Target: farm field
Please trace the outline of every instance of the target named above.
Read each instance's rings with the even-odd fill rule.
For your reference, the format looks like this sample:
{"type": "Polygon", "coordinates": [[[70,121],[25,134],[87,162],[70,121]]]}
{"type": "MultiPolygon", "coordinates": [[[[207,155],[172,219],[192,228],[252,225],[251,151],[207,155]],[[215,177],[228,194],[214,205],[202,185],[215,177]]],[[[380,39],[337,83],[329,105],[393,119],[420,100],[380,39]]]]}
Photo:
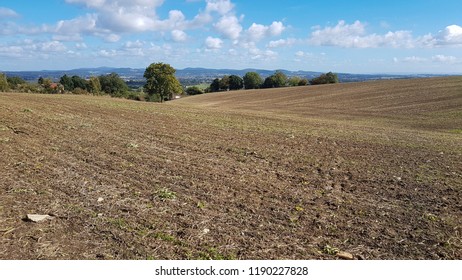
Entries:
{"type": "Polygon", "coordinates": [[[462,259],[462,77],[442,78],[386,81],[219,93],[190,97],[163,104],[146,103],[102,97],[0,93],[0,259],[336,259],[350,255],[355,259],[462,259]],[[50,219],[37,223],[25,220],[26,214],[48,214],[50,219]]]}

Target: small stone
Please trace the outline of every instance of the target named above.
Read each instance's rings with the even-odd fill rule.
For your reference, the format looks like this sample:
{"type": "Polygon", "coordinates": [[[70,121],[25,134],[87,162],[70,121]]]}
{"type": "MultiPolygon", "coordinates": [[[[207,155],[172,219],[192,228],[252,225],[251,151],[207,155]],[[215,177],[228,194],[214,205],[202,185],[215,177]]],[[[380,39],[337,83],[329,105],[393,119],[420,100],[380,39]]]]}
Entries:
{"type": "Polygon", "coordinates": [[[203,230],[203,234],[208,234],[210,231],[210,229],[207,229],[207,228],[203,230]]]}
{"type": "Polygon", "coordinates": [[[105,198],[99,197],[97,201],[97,202],[101,202],[105,200],[103,199],[105,198]]]}
{"type": "Polygon", "coordinates": [[[347,260],[354,260],[354,256],[350,253],[341,251],[336,254],[336,256],[337,256],[342,259],[347,260]]]}
{"type": "Polygon", "coordinates": [[[104,215],[102,213],[98,213],[97,215],[98,217],[102,217],[104,215]]]}
{"type": "Polygon", "coordinates": [[[52,219],[53,217],[49,215],[45,215],[31,214],[27,214],[26,218],[28,221],[37,222],[35,223],[40,222],[48,219],[52,219]]]}

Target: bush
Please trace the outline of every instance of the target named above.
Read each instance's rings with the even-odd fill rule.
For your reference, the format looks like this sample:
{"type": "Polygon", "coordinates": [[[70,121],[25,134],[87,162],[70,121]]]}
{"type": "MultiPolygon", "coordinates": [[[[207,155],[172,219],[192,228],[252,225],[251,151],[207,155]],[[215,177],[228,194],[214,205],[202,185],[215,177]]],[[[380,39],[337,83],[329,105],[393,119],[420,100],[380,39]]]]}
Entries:
{"type": "Polygon", "coordinates": [[[147,95],[143,92],[136,92],[133,91],[129,92],[126,98],[130,100],[141,101],[146,101],[148,100],[147,95]]]}
{"type": "Polygon", "coordinates": [[[73,94],[78,95],[89,95],[91,94],[87,91],[78,87],[76,88],[72,91],[73,94]]]}
{"type": "Polygon", "coordinates": [[[189,95],[195,95],[204,94],[204,91],[203,90],[196,86],[191,86],[193,87],[189,87],[186,89],[186,93],[189,95]]]}
{"type": "Polygon", "coordinates": [[[335,83],[339,83],[338,75],[331,72],[328,72],[328,73],[320,75],[320,76],[313,79],[310,82],[311,85],[330,84],[335,83]]]}

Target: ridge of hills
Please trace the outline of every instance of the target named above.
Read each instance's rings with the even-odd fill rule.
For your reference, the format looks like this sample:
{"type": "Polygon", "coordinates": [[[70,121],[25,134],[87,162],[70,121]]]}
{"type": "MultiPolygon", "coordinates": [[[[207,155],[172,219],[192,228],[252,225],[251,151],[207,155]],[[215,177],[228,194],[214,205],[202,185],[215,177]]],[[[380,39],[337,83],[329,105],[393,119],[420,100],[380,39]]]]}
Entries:
{"type": "MultiPolygon", "coordinates": [[[[75,75],[87,78],[91,76],[95,76],[104,75],[112,73],[116,73],[127,81],[144,81],[143,75],[145,70],[144,68],[126,68],[104,67],[96,68],[82,68],[67,70],[52,70],[30,71],[3,71],[8,76],[18,76],[28,81],[35,81],[40,77],[50,78],[53,80],[57,80],[65,74],[72,76],[75,75]]],[[[304,70],[293,71],[281,69],[273,70],[256,69],[250,68],[240,70],[232,69],[218,69],[196,68],[177,69],[176,75],[184,85],[192,85],[202,83],[210,83],[213,79],[227,75],[234,75],[243,76],[248,72],[258,72],[263,78],[271,75],[276,71],[281,71],[288,76],[299,76],[305,78],[311,79],[318,76],[324,72],[312,71],[302,71],[304,70]]],[[[339,78],[340,82],[355,82],[373,80],[417,78],[422,77],[449,76],[440,74],[364,74],[342,73],[337,73],[339,78]]]]}

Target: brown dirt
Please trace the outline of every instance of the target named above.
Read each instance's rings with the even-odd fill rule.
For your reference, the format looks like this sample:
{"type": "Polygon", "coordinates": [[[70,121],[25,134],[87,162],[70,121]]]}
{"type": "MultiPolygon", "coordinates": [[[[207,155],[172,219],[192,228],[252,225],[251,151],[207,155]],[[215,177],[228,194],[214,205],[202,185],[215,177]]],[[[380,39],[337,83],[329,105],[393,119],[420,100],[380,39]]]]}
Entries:
{"type": "Polygon", "coordinates": [[[449,78],[379,82],[212,94],[189,98],[165,104],[152,104],[99,97],[55,95],[0,94],[0,259],[337,259],[336,250],[352,253],[356,259],[462,259],[461,219],[462,215],[462,78],[449,78]],[[55,218],[36,224],[22,220],[28,214],[50,214],[55,218]]]}

